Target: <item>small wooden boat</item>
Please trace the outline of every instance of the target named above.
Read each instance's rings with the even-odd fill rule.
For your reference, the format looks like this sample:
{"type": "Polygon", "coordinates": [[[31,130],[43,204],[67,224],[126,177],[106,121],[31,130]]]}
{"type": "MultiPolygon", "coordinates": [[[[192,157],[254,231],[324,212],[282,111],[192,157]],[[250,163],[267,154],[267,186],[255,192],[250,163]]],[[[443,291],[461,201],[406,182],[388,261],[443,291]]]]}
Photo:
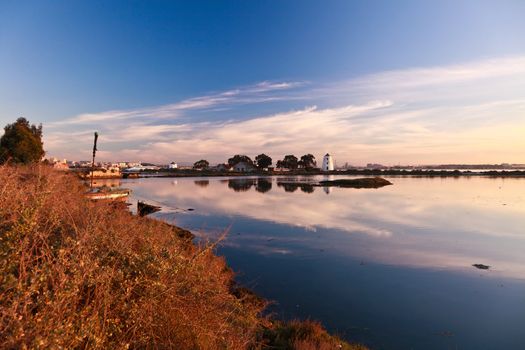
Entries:
{"type": "Polygon", "coordinates": [[[148,204],[142,201],[138,201],[137,204],[137,212],[139,216],[144,216],[157,212],[161,210],[161,208],[162,207],[149,204],[148,204]]]}
{"type": "Polygon", "coordinates": [[[128,197],[131,192],[132,191],[128,189],[118,188],[101,187],[103,188],[94,188],[85,194],[86,197],[92,200],[124,200],[128,197]]]}

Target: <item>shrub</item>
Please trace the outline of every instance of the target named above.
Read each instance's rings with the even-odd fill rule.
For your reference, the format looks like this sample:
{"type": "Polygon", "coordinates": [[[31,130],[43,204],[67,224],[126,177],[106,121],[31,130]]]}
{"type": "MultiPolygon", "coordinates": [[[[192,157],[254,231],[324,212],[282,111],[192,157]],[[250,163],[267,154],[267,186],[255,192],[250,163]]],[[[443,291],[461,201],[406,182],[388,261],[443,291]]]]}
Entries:
{"type": "Polygon", "coordinates": [[[275,322],[269,327],[261,331],[258,335],[260,339],[261,348],[288,350],[327,350],[331,349],[352,350],[366,350],[366,347],[359,345],[349,344],[338,338],[327,333],[320,323],[308,320],[306,321],[299,321],[295,320],[288,322],[275,322]]]}

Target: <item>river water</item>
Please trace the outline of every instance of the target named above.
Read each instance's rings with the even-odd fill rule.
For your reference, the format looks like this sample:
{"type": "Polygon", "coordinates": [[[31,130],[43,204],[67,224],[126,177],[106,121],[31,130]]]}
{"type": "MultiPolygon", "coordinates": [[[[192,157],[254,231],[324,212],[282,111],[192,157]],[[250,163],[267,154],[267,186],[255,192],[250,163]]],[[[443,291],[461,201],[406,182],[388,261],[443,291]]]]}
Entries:
{"type": "Polygon", "coordinates": [[[442,178],[386,177],[395,185],[376,189],[325,188],[307,185],[326,178],[317,177],[153,178],[124,180],[122,185],[133,190],[132,203],[142,200],[163,206],[163,210],[153,216],[191,230],[201,239],[215,240],[227,233],[219,245],[218,252],[238,274],[238,280],[274,303],[268,311],[280,318],[308,318],[321,321],[328,329],[351,341],[360,342],[374,349],[525,349],[525,179],[476,177],[442,178]],[[490,270],[481,270],[471,266],[477,263],[489,265],[490,270]]]}

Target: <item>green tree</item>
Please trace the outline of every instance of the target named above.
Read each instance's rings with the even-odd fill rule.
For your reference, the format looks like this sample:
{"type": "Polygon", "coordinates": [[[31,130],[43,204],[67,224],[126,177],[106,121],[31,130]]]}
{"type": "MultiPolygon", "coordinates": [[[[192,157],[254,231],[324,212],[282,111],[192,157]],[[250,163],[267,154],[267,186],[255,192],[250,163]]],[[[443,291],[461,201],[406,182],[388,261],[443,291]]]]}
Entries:
{"type": "Polygon", "coordinates": [[[283,160],[278,162],[278,167],[290,169],[292,170],[297,169],[297,168],[299,164],[298,159],[296,156],[292,155],[286,155],[283,160]]]}
{"type": "Polygon", "coordinates": [[[228,159],[228,164],[231,166],[233,166],[240,162],[244,162],[251,165],[253,162],[250,157],[249,157],[245,155],[236,155],[228,159]]]}
{"type": "Polygon", "coordinates": [[[198,170],[207,169],[209,166],[209,162],[206,160],[202,159],[194,163],[193,168],[198,170]]]}
{"type": "Polygon", "coordinates": [[[30,124],[25,118],[18,118],[15,123],[6,125],[4,129],[4,134],[0,139],[0,163],[4,163],[8,161],[25,164],[40,161],[45,153],[43,148],[42,135],[42,125],[35,126],[30,124]]]}
{"type": "Polygon", "coordinates": [[[259,154],[259,155],[255,157],[255,160],[257,165],[260,169],[267,168],[272,164],[272,158],[265,154],[259,154]]]}
{"type": "Polygon", "coordinates": [[[315,158],[316,157],[311,154],[307,154],[302,156],[299,162],[299,165],[307,170],[315,168],[317,165],[315,158]]]}

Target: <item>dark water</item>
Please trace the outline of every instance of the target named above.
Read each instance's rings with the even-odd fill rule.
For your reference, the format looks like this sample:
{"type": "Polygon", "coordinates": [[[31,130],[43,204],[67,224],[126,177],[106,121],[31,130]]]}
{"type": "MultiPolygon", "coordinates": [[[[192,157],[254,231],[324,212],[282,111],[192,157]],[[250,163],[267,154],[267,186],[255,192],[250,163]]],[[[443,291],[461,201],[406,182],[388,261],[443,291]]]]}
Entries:
{"type": "Polygon", "coordinates": [[[289,183],[293,181],[315,181],[322,178],[276,178],[214,178],[142,179],[126,181],[123,185],[134,190],[132,200],[145,199],[163,206],[164,210],[155,216],[196,232],[200,237],[215,239],[228,229],[219,251],[239,274],[238,279],[275,303],[270,310],[282,318],[309,318],[322,321],[329,329],[352,341],[362,342],[374,349],[525,349],[525,179],[457,178],[388,178],[395,185],[377,189],[330,189],[289,183]],[[471,267],[475,263],[491,265],[487,271],[471,267]]]}

